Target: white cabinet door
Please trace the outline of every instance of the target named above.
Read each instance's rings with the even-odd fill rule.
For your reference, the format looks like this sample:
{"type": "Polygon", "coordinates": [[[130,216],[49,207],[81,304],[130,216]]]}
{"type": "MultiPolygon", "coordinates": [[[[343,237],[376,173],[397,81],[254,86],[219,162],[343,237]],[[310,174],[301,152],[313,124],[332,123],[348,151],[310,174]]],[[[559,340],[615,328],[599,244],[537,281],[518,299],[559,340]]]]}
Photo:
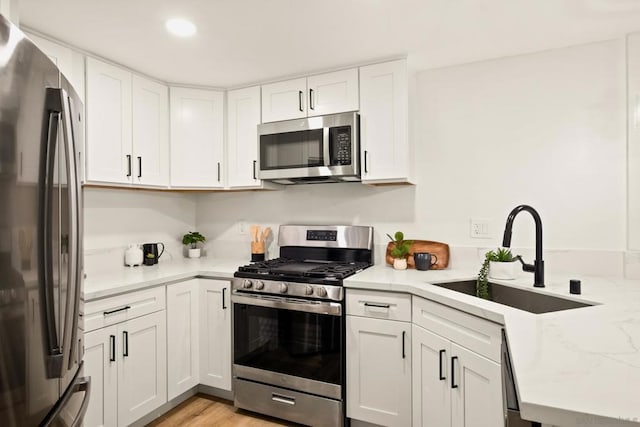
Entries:
{"type": "Polygon", "coordinates": [[[86,415],[84,421],[84,425],[90,427],[102,426],[106,427],[118,425],[117,376],[117,350],[116,346],[117,326],[112,326],[85,333],[84,338],[85,351],[84,356],[84,376],[91,377],[91,395],[86,415]]]}
{"type": "Polygon", "coordinates": [[[223,125],[224,99],[223,92],[206,90],[179,88],[170,88],[171,152],[171,187],[220,188],[224,187],[223,174],[223,152],[224,132],[223,125]]]}
{"type": "Polygon", "coordinates": [[[335,72],[312,76],[308,77],[307,81],[308,91],[308,116],[331,114],[349,111],[354,111],[358,110],[359,103],[358,88],[358,69],[350,69],[335,72]]]}
{"type": "Polygon", "coordinates": [[[499,364],[453,343],[451,345],[452,356],[449,361],[452,365],[450,370],[452,423],[452,427],[469,427],[504,426],[504,421],[501,373],[501,369],[499,364]]]}
{"type": "Polygon", "coordinates": [[[270,122],[307,117],[307,78],[296,79],[269,84],[262,86],[262,118],[263,122],[270,122]]]}
{"type": "Polygon", "coordinates": [[[131,110],[132,88],[131,84],[132,76],[130,72],[99,61],[92,58],[87,58],[87,129],[86,142],[87,167],[86,171],[87,181],[110,183],[132,183],[133,168],[131,147],[132,135],[132,117],[131,110]]]}
{"type": "Polygon", "coordinates": [[[347,362],[347,414],[349,418],[386,426],[407,426],[411,424],[411,324],[406,322],[347,316],[347,335],[346,340],[347,362]]]}
{"type": "Polygon", "coordinates": [[[229,281],[205,279],[200,279],[200,308],[200,383],[209,386],[231,391],[231,318],[230,285],[229,281]]]}
{"type": "Polygon", "coordinates": [[[117,356],[119,360],[118,371],[118,425],[123,426],[128,425],[167,402],[166,329],[166,314],[164,310],[137,318],[129,320],[117,326],[119,347],[117,356]]]}
{"type": "Polygon", "coordinates": [[[235,188],[259,187],[261,182],[257,178],[258,140],[257,133],[257,127],[260,122],[260,86],[246,88],[227,92],[227,153],[228,187],[235,188]]]}
{"type": "Polygon", "coordinates": [[[164,85],[133,75],[132,85],[133,139],[133,184],[156,186],[169,186],[169,130],[168,126],[169,112],[168,88],[164,85]]]}
{"type": "Polygon", "coordinates": [[[429,427],[433,426],[446,427],[451,426],[451,398],[449,361],[451,356],[450,341],[420,327],[413,324],[412,329],[412,397],[413,403],[412,407],[413,427],[429,427]]]}
{"type": "Polygon", "coordinates": [[[199,383],[199,302],[199,279],[194,279],[167,286],[167,384],[168,401],[195,386],[199,383]]]}
{"type": "Polygon", "coordinates": [[[410,175],[410,158],[408,132],[408,86],[406,64],[405,60],[396,61],[360,67],[360,103],[361,137],[362,181],[371,183],[408,182],[410,175]]]}

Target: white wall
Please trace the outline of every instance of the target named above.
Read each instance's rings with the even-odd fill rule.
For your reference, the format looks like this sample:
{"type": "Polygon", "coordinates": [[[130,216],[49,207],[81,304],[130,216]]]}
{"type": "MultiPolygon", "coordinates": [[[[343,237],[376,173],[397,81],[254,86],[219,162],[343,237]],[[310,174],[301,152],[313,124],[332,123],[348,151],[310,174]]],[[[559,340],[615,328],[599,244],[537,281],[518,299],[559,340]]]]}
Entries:
{"type": "Polygon", "coordinates": [[[182,255],[181,236],[189,231],[195,229],[196,199],[192,194],[178,193],[87,188],[84,192],[84,241],[87,266],[87,270],[91,270],[96,264],[107,266],[120,265],[123,260],[124,249],[130,243],[163,242],[167,246],[166,259],[182,255]]]}
{"type": "MultiPolygon", "coordinates": [[[[280,192],[208,194],[198,196],[196,223],[208,237],[248,251],[248,236],[240,234],[238,220],[275,226],[284,223],[348,223],[374,225],[378,244],[385,241],[384,233],[403,229],[410,238],[440,240],[455,246],[499,246],[508,211],[520,203],[532,204],[543,216],[545,249],[596,249],[621,251],[625,249],[626,163],[624,43],[618,40],[421,72],[417,75],[417,89],[410,95],[418,97],[412,116],[416,130],[415,165],[417,186],[371,187],[359,184],[327,184],[290,187],[280,192]],[[472,216],[491,220],[491,240],[470,239],[469,221],[472,216]]],[[[533,246],[533,221],[524,213],[515,221],[513,246],[533,246]]]]}

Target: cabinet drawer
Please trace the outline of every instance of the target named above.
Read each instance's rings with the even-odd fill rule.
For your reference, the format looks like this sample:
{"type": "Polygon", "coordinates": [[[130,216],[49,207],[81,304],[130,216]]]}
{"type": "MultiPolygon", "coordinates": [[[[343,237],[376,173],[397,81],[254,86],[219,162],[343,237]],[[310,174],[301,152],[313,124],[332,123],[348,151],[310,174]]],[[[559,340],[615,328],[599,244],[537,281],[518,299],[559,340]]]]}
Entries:
{"type": "Polygon", "coordinates": [[[497,324],[429,300],[413,296],[412,319],[413,323],[450,340],[464,347],[499,363],[501,359],[501,332],[502,326],[497,324]]]}
{"type": "Polygon", "coordinates": [[[85,305],[84,323],[86,332],[90,331],[165,309],[166,303],[165,286],[160,286],[141,291],[133,292],[98,300],[88,302],[85,305]]]}
{"type": "Polygon", "coordinates": [[[358,290],[348,289],[346,295],[346,310],[348,315],[360,316],[402,321],[411,322],[411,296],[407,294],[392,293],[366,290],[358,290]]]}

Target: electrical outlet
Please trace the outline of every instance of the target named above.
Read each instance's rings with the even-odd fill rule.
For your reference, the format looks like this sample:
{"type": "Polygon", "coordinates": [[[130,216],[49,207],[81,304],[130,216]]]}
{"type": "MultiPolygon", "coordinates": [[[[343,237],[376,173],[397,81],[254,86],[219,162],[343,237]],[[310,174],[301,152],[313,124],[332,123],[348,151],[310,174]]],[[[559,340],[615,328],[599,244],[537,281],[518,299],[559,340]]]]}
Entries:
{"type": "Polygon", "coordinates": [[[472,238],[483,238],[487,239],[491,237],[490,234],[490,225],[489,227],[490,221],[487,219],[480,219],[472,218],[470,221],[470,234],[472,238]]]}
{"type": "Polygon", "coordinates": [[[247,224],[245,220],[240,220],[239,223],[239,234],[242,235],[246,235],[247,233],[247,224]]]}

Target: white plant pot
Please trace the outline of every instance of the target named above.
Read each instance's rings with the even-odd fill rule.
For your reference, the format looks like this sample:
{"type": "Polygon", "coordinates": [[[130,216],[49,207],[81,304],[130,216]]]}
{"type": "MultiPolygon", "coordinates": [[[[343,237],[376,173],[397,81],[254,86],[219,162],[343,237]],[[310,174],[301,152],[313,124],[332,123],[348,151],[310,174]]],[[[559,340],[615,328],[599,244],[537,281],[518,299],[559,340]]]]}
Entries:
{"type": "Polygon", "coordinates": [[[191,258],[199,258],[201,255],[201,248],[197,248],[195,249],[188,249],[188,257],[191,258]]]}
{"type": "Polygon", "coordinates": [[[404,258],[400,258],[402,259],[394,259],[393,262],[393,268],[397,270],[403,270],[407,269],[407,260],[404,258]]]}
{"type": "Polygon", "coordinates": [[[512,280],[516,278],[517,269],[519,265],[518,260],[510,262],[504,262],[490,261],[489,268],[489,277],[494,279],[507,280],[512,280]]]}

